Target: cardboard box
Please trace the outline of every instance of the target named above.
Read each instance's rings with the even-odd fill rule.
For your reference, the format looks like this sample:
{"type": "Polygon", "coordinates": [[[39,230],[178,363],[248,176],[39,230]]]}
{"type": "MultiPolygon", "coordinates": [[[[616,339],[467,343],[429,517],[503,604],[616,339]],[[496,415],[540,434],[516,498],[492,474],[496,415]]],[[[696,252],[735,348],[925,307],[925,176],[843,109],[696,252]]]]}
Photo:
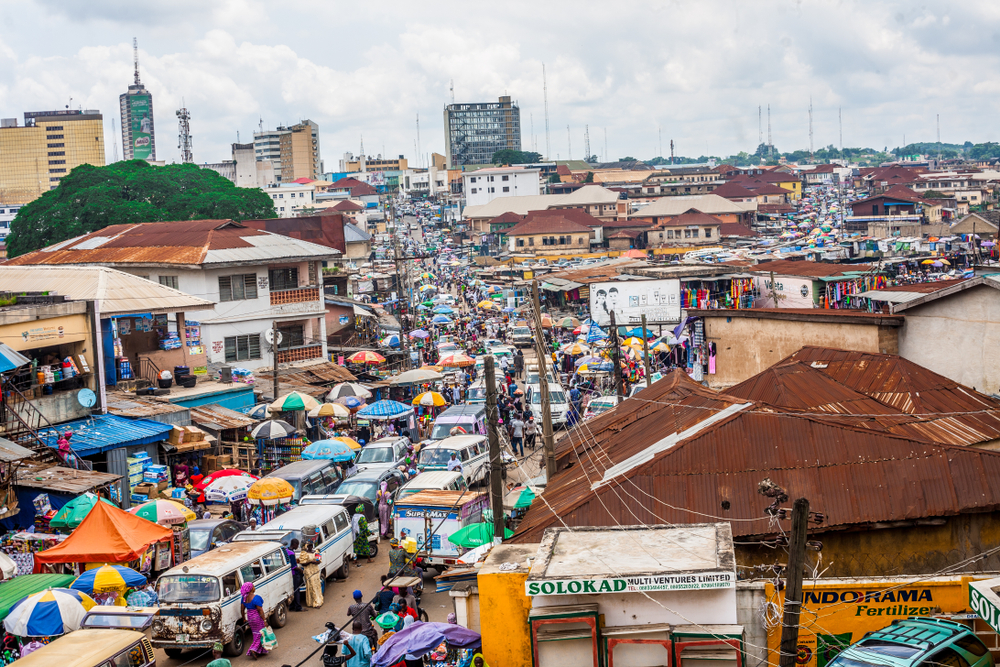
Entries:
{"type": "Polygon", "coordinates": [[[217,461],[217,470],[227,467],[231,467],[233,464],[233,459],[232,455],[226,454],[228,455],[219,455],[215,457],[217,461]]]}
{"type": "Polygon", "coordinates": [[[157,491],[156,485],[149,483],[143,483],[135,486],[131,493],[134,495],[142,495],[148,498],[154,497],[157,491]]]}
{"type": "Polygon", "coordinates": [[[168,488],[170,486],[170,482],[164,481],[157,483],[156,488],[158,493],[163,491],[163,490],[168,488]]]}
{"type": "Polygon", "coordinates": [[[184,442],[184,440],[186,433],[184,428],[177,426],[173,426],[168,438],[168,442],[173,445],[178,445],[184,442]]]}
{"type": "Polygon", "coordinates": [[[205,433],[196,427],[192,426],[184,426],[184,437],[183,439],[184,443],[201,441],[205,439],[205,433]]]}

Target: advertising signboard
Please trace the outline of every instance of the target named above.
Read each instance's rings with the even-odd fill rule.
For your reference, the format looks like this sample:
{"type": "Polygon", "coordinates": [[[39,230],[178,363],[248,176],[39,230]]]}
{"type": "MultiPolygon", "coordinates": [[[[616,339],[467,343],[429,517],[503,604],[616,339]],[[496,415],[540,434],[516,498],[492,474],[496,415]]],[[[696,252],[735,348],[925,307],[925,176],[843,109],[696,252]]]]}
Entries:
{"type": "Polygon", "coordinates": [[[755,281],[760,297],[755,304],[765,308],[814,308],[812,286],[813,280],[778,275],[774,277],[773,290],[770,276],[758,276],[755,281]],[[777,305],[775,305],[775,296],[777,300],[777,305]]]}
{"type": "Polygon", "coordinates": [[[529,580],[525,582],[526,595],[531,596],[604,593],[628,593],[654,591],[700,590],[724,588],[730,589],[735,587],[735,577],[732,572],[705,573],[669,575],[630,576],[607,578],[602,577],[574,579],[536,581],[529,580]]]}
{"type": "Polygon", "coordinates": [[[614,310],[617,325],[634,325],[640,323],[642,315],[646,315],[647,324],[674,324],[680,321],[680,281],[675,279],[663,280],[617,281],[590,284],[590,309],[591,317],[600,327],[610,324],[610,313],[614,310]]]}
{"type": "Polygon", "coordinates": [[[152,120],[152,114],[151,95],[129,95],[128,102],[130,109],[131,129],[133,149],[133,158],[148,160],[153,158],[152,120]]]}

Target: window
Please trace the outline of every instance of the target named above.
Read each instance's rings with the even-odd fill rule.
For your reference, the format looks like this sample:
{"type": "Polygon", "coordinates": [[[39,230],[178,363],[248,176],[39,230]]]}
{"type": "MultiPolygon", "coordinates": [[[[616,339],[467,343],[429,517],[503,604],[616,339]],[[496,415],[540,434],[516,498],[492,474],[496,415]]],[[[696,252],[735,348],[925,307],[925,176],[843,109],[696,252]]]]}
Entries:
{"type": "Polygon", "coordinates": [[[509,176],[507,175],[503,175],[502,177],[502,181],[509,181],[509,176]]]}
{"type": "Polygon", "coordinates": [[[242,361],[261,358],[260,343],[260,337],[256,334],[227,337],[224,339],[225,357],[226,362],[242,361]]]}
{"type": "Polygon", "coordinates": [[[340,532],[349,527],[350,523],[347,518],[346,512],[341,512],[336,515],[334,519],[337,531],[340,532]]]}
{"type": "Polygon", "coordinates": [[[231,276],[220,276],[219,279],[220,302],[255,299],[258,298],[257,289],[257,278],[256,274],[239,274],[231,276]]]}
{"type": "Polygon", "coordinates": [[[947,667],[969,667],[969,663],[957,652],[950,648],[944,648],[922,662],[920,666],[947,667]]]}
{"type": "Polygon", "coordinates": [[[269,274],[270,288],[272,291],[298,288],[299,284],[298,277],[298,268],[294,267],[270,269],[268,273],[269,274]]]}
{"type": "Polygon", "coordinates": [[[49,173],[66,173],[68,169],[64,168],[56,168],[52,169],[49,169],[49,173]]]}
{"type": "Polygon", "coordinates": [[[50,182],[58,182],[60,181],[60,177],[50,177],[50,182]]]}
{"type": "Polygon", "coordinates": [[[281,194],[279,194],[278,197],[283,199],[283,193],[281,194]]]}
{"type": "Polygon", "coordinates": [[[256,581],[264,575],[263,564],[258,560],[250,564],[245,565],[240,568],[240,574],[244,583],[256,581]]]}
{"type": "Polygon", "coordinates": [[[47,153],[49,157],[61,156],[65,156],[65,151],[51,151],[47,153]]]}
{"type": "Polygon", "coordinates": [[[231,595],[239,593],[240,589],[240,585],[237,578],[237,573],[234,571],[222,577],[223,593],[223,597],[228,597],[231,595]]]}
{"type": "Polygon", "coordinates": [[[137,643],[127,649],[113,658],[110,662],[112,667],[143,667],[147,662],[141,643],[137,643]]]}
{"type": "MultiPolygon", "coordinates": [[[[475,183],[477,179],[477,177],[470,177],[470,183],[475,183]]],[[[475,192],[475,190],[472,191],[475,192]]]]}
{"type": "Polygon", "coordinates": [[[524,239],[517,239],[516,241],[516,245],[519,247],[523,247],[525,245],[524,243],[524,239]]]}
{"type": "Polygon", "coordinates": [[[267,574],[275,572],[281,568],[286,564],[285,556],[281,550],[277,550],[261,558],[267,574]]]}
{"type": "Polygon", "coordinates": [[[50,160],[48,161],[49,165],[57,165],[66,164],[66,160],[62,159],[64,160],[50,160]]]}
{"type": "Polygon", "coordinates": [[[704,234],[705,238],[711,238],[712,236],[712,231],[709,227],[704,229],[704,234]]]}
{"type": "Polygon", "coordinates": [[[62,143],[48,143],[46,148],[64,148],[66,144],[62,143]]]}
{"type": "Polygon", "coordinates": [[[570,237],[559,236],[559,244],[561,245],[565,245],[569,243],[570,239],[570,237]]]}
{"type": "Polygon", "coordinates": [[[691,230],[687,229],[689,230],[685,230],[685,234],[684,238],[691,238],[691,230]]]}
{"type": "Polygon", "coordinates": [[[63,131],[65,127],[61,126],[48,126],[45,130],[49,132],[56,131],[63,131]]]}
{"type": "Polygon", "coordinates": [[[958,639],[954,642],[958,647],[976,656],[982,656],[986,654],[987,649],[981,641],[972,635],[967,635],[958,639]]]}
{"type": "Polygon", "coordinates": [[[509,186],[504,186],[503,188],[503,192],[509,192],[510,190],[509,186]]]}
{"type": "Polygon", "coordinates": [[[47,135],[47,140],[55,140],[64,139],[64,135],[60,134],[50,134],[52,135],[47,135]]]}
{"type": "Polygon", "coordinates": [[[530,246],[534,246],[534,238],[532,237],[531,236],[528,240],[528,245],[530,246]]]}
{"type": "Polygon", "coordinates": [[[477,192],[477,188],[471,188],[471,194],[476,194],[477,192]]]}
{"type": "Polygon", "coordinates": [[[282,339],[278,347],[279,350],[287,350],[293,348],[304,346],[304,327],[301,325],[289,325],[279,326],[279,330],[282,339]]]}
{"type": "Polygon", "coordinates": [[[160,284],[174,289],[178,289],[178,276],[174,275],[172,276],[168,275],[168,276],[161,275],[158,278],[160,284]]]}
{"type": "Polygon", "coordinates": [[[578,237],[578,245],[583,245],[584,243],[584,239],[581,235],[581,237],[578,237]]]}

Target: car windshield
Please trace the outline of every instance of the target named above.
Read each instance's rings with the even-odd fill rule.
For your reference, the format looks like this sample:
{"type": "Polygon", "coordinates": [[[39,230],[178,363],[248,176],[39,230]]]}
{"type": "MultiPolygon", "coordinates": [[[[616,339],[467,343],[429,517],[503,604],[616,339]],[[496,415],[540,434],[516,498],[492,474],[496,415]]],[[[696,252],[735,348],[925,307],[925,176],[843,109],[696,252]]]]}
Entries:
{"type": "Polygon", "coordinates": [[[419,457],[419,464],[430,466],[447,466],[447,465],[454,450],[442,448],[435,448],[431,449],[426,449],[421,451],[419,457]]]}
{"type": "Polygon", "coordinates": [[[527,327],[515,327],[513,330],[513,335],[530,335],[530,329],[527,327]]]}
{"type": "Polygon", "coordinates": [[[219,581],[216,577],[204,575],[167,575],[159,578],[157,585],[157,593],[160,603],[205,603],[219,600],[221,596],[219,581]]]}
{"type": "MultiPolygon", "coordinates": [[[[562,391],[554,390],[549,390],[550,404],[559,404],[566,403],[566,398],[562,391]]],[[[533,392],[531,402],[536,405],[541,403],[541,390],[533,392]]]]}
{"type": "MultiPolygon", "coordinates": [[[[361,453],[357,459],[357,464],[387,463],[393,461],[393,449],[390,447],[373,447],[369,446],[362,449],[361,453]]],[[[338,493],[345,493],[342,489],[338,493]]]]}
{"type": "Polygon", "coordinates": [[[338,494],[359,496],[367,498],[374,502],[376,498],[376,494],[378,487],[378,483],[371,481],[358,481],[348,480],[341,485],[338,494]]]}
{"type": "Polygon", "coordinates": [[[146,614],[94,614],[88,616],[81,625],[85,628],[134,628],[141,629],[150,619],[150,615],[146,614]]]}
{"type": "Polygon", "coordinates": [[[594,414],[600,414],[614,407],[610,401],[592,401],[589,406],[590,411],[594,414]]]}
{"type": "Polygon", "coordinates": [[[881,640],[872,639],[858,644],[855,648],[867,652],[902,659],[906,659],[911,657],[921,651],[921,648],[899,643],[881,640]]]}
{"type": "Polygon", "coordinates": [[[474,386],[469,388],[467,394],[466,398],[468,402],[476,401],[481,400],[485,400],[486,393],[485,391],[485,387],[476,387],[474,386]]]}
{"type": "Polygon", "coordinates": [[[212,528],[209,527],[204,529],[190,530],[190,543],[192,551],[204,551],[208,550],[210,537],[212,533],[212,528]]]}
{"type": "Polygon", "coordinates": [[[451,430],[457,427],[463,428],[466,433],[473,433],[474,431],[471,423],[447,422],[445,423],[435,423],[432,430],[430,437],[431,440],[442,440],[452,435],[451,430]]]}

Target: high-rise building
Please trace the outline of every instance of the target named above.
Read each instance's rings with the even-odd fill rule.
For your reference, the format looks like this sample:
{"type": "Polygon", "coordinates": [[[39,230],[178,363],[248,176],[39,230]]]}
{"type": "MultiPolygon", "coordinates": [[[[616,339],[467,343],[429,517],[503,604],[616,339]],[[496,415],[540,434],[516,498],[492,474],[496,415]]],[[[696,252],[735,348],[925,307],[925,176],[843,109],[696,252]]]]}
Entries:
{"type": "Polygon", "coordinates": [[[123,156],[125,160],[140,159],[156,161],[154,119],[152,97],[140,81],[137,48],[137,44],[134,39],[134,83],[128,87],[128,91],[120,96],[120,106],[123,156]]]}
{"type": "Polygon", "coordinates": [[[521,150],[521,137],[519,107],[511,101],[510,96],[502,96],[497,103],[450,104],[444,108],[444,118],[447,164],[449,169],[462,165],[491,163],[493,155],[498,150],[521,150]]]}
{"type": "Polygon", "coordinates": [[[24,127],[18,127],[16,118],[0,120],[0,205],[23,204],[58,186],[60,180],[74,168],[82,164],[105,166],[105,152],[102,115],[96,110],[65,110],[24,112],[24,127]]]}
{"type": "Polygon", "coordinates": [[[257,161],[270,161],[274,166],[274,174],[279,183],[289,183],[301,178],[320,180],[322,173],[322,166],[320,154],[318,124],[308,119],[288,127],[280,126],[275,130],[262,131],[254,134],[254,150],[257,161]]]}

